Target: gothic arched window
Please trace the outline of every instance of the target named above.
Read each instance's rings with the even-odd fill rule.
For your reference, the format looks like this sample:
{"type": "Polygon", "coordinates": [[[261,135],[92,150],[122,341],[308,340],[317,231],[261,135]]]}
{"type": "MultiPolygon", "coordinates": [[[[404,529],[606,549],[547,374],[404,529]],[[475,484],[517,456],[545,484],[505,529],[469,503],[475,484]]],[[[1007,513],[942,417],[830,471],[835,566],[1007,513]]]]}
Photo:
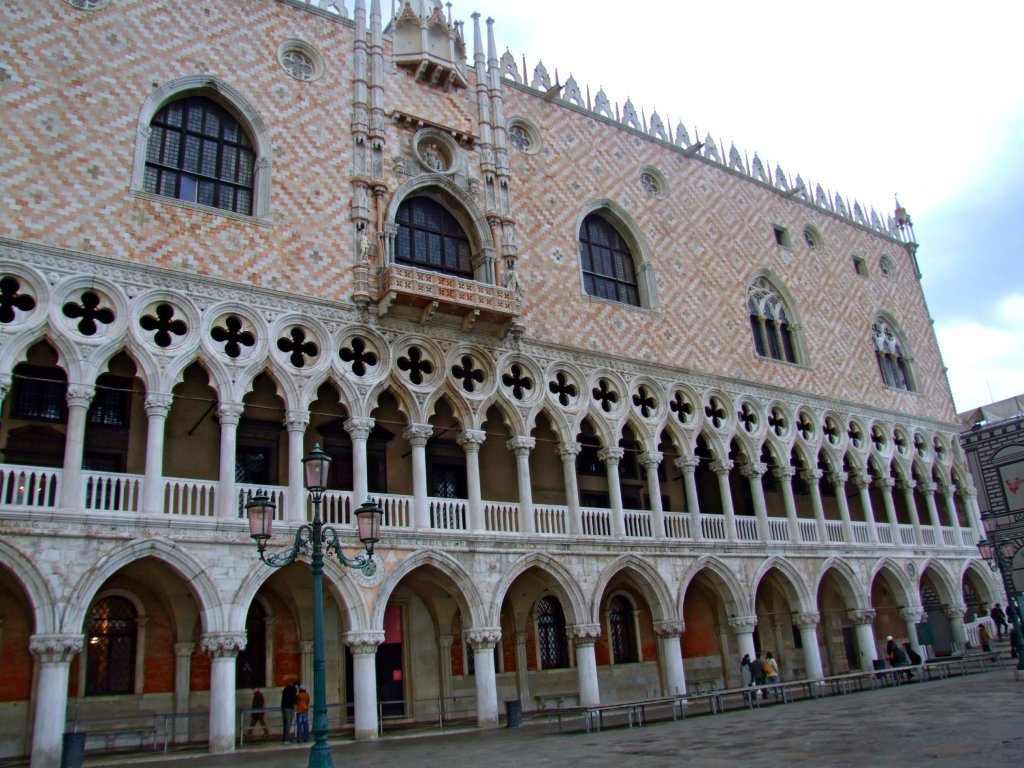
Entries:
{"type": "Polygon", "coordinates": [[[568,651],[564,613],[557,599],[548,595],[537,602],[535,609],[538,643],[540,654],[541,669],[565,668],[569,666],[568,651]]]}
{"type": "Polygon", "coordinates": [[[637,306],[641,305],[634,258],[627,244],[616,228],[600,214],[592,213],[585,218],[580,229],[579,241],[585,291],[589,295],[637,306]]]}
{"type": "Polygon", "coordinates": [[[638,647],[633,607],[629,600],[622,596],[615,596],[610,601],[608,607],[608,620],[613,664],[639,662],[638,647]]]}
{"type": "Polygon", "coordinates": [[[913,389],[908,365],[909,361],[905,355],[898,335],[892,326],[882,318],[877,318],[872,326],[872,339],[880,374],[883,382],[886,386],[909,391],[913,389]]]}
{"type": "Polygon", "coordinates": [[[199,95],[173,101],[164,107],[151,119],[142,189],[148,192],[246,215],[252,214],[256,158],[248,135],[236,119],[217,103],[199,95]]]}
{"type": "Polygon", "coordinates": [[[138,614],[132,602],[124,597],[112,596],[101,599],[93,605],[88,618],[86,628],[87,646],[86,695],[134,694],[138,614]]]}
{"type": "Polygon", "coordinates": [[[428,197],[415,197],[401,202],[395,218],[399,228],[395,241],[395,259],[398,263],[472,279],[474,277],[469,240],[462,227],[453,215],[443,205],[428,197]]]}
{"type": "Polygon", "coordinates": [[[792,363],[797,362],[795,333],[785,303],[776,290],[766,278],[761,277],[753,282],[747,292],[747,302],[755,350],[759,356],[792,363]]]}
{"type": "Polygon", "coordinates": [[[246,620],[246,648],[238,653],[236,664],[236,689],[248,689],[266,686],[266,613],[263,608],[258,602],[254,602],[249,609],[246,620]]]}

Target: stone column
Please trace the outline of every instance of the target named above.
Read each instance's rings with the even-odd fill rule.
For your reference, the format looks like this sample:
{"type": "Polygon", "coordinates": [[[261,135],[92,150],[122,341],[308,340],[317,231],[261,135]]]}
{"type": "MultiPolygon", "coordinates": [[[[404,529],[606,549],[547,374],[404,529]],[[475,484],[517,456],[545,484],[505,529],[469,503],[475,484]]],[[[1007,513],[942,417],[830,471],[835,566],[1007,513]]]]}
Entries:
{"type": "Polygon", "coordinates": [[[35,674],[35,688],[31,703],[33,707],[33,717],[30,768],[56,768],[61,764],[62,748],[62,735],[65,729],[70,666],[73,658],[84,648],[84,636],[80,634],[35,634],[30,637],[29,648],[37,666],[35,674]]]}
{"type": "Polygon", "coordinates": [[[935,542],[937,546],[945,546],[938,510],[934,498],[938,485],[933,482],[926,482],[919,485],[924,496],[930,524],[933,529],[935,538],[935,542]]]}
{"type": "Polygon", "coordinates": [[[871,481],[869,476],[862,474],[857,474],[852,479],[853,484],[857,487],[859,493],[861,506],[867,523],[869,543],[874,544],[879,544],[879,541],[870,497],[869,488],[871,481]]]}
{"type": "Polygon", "coordinates": [[[961,651],[965,650],[967,643],[967,638],[964,620],[964,615],[966,612],[966,605],[962,604],[943,605],[943,613],[950,622],[953,641],[955,644],[955,651],[961,651]]]}
{"type": "Polygon", "coordinates": [[[695,472],[700,462],[699,456],[683,456],[678,458],[673,462],[675,467],[679,469],[683,478],[688,513],[689,517],[691,538],[695,541],[702,541],[704,537],[702,528],[698,496],[695,479],[695,472]]]}
{"type": "Polygon", "coordinates": [[[881,491],[893,545],[898,546],[902,546],[901,536],[892,493],[892,489],[895,485],[895,481],[890,477],[887,477],[876,480],[875,484],[881,491]]]}
{"type": "Polygon", "coordinates": [[[875,609],[853,609],[848,612],[848,616],[855,626],[855,632],[862,669],[866,671],[873,671],[873,663],[877,656],[877,652],[872,625],[876,615],[875,609]]]}
{"type": "Polygon", "coordinates": [[[794,622],[800,633],[807,678],[815,681],[824,677],[817,633],[817,627],[820,621],[820,615],[816,612],[800,612],[793,615],[794,622]]]}
{"type": "Polygon", "coordinates": [[[439,635],[438,642],[440,660],[441,710],[442,714],[446,716],[451,713],[453,682],[453,673],[451,661],[451,652],[455,639],[453,635],[439,635]]]}
{"type": "Polygon", "coordinates": [[[416,529],[425,530],[430,528],[430,518],[428,505],[426,459],[425,447],[429,438],[433,432],[433,428],[429,425],[422,425],[412,424],[403,433],[403,437],[409,442],[412,454],[413,486],[414,493],[413,524],[416,529]]]}
{"type": "Polygon", "coordinates": [[[919,643],[917,637],[916,625],[920,622],[924,615],[924,611],[922,606],[913,606],[901,607],[899,610],[901,617],[905,620],[908,634],[908,639],[913,650],[919,654],[923,659],[926,655],[923,648],[919,643]]]}
{"type": "Polygon", "coordinates": [[[201,635],[201,649],[211,657],[209,708],[209,753],[221,753],[233,751],[235,747],[236,701],[236,661],[238,653],[246,647],[246,637],[244,632],[218,632],[201,635]]]}
{"type": "Polygon", "coordinates": [[[580,700],[580,706],[598,706],[600,702],[600,696],[594,645],[601,632],[599,624],[577,624],[567,628],[567,634],[570,640],[574,644],[578,677],[580,700]]]}
{"type": "Polygon", "coordinates": [[[148,393],[145,398],[145,410],[147,417],[147,428],[145,470],[143,486],[142,512],[148,514],[159,514],[164,511],[163,502],[164,481],[163,476],[163,457],[166,420],[173,402],[173,396],[168,394],[148,393]]]}
{"type": "Polygon", "coordinates": [[[734,465],[733,460],[714,460],[710,465],[712,472],[717,476],[723,511],[727,539],[734,542],[737,538],[735,516],[729,484],[729,474],[734,465]]]}
{"type": "Polygon", "coordinates": [[[654,631],[658,638],[659,650],[659,657],[662,667],[662,678],[666,694],[671,696],[684,695],[686,691],[685,673],[681,647],[680,637],[685,630],[685,622],[681,620],[654,621],[654,631]]]}
{"type": "Polygon", "coordinates": [[[239,510],[235,479],[236,467],[236,443],[237,429],[244,407],[241,403],[222,402],[218,406],[218,416],[220,424],[219,474],[218,495],[218,517],[225,519],[237,519],[239,510]]]}
{"type": "Polygon", "coordinates": [[[358,740],[374,740],[378,738],[379,725],[375,655],[378,647],[385,640],[383,631],[346,632],[344,639],[349,648],[353,658],[354,738],[358,740]]]}
{"type": "Polygon", "coordinates": [[[953,494],[955,490],[953,485],[942,484],[941,489],[949,522],[952,527],[955,545],[958,547],[963,547],[963,539],[961,533],[953,494]]]}
{"type": "Polygon", "coordinates": [[[967,486],[961,491],[964,498],[969,525],[975,535],[975,541],[980,541],[985,538],[984,528],[980,518],[981,512],[977,499],[977,491],[973,484],[967,486]]]}
{"type": "Polygon", "coordinates": [[[470,531],[481,532],[486,530],[482,500],[479,465],[479,453],[480,447],[486,438],[486,433],[481,430],[464,430],[457,438],[457,442],[464,451],[466,459],[467,486],[469,513],[468,527],[470,531]]]}
{"type": "Polygon", "coordinates": [[[824,515],[820,486],[820,481],[824,475],[823,471],[815,468],[801,471],[801,478],[807,483],[811,499],[811,503],[816,525],[817,537],[820,544],[831,544],[824,515]]]}
{"type": "Polygon", "coordinates": [[[529,464],[530,451],[535,447],[536,439],[531,437],[518,436],[509,439],[506,443],[507,448],[514,452],[516,458],[517,480],[521,518],[522,532],[530,535],[535,532],[535,526],[532,497],[532,488],[529,464]]]}
{"type": "Polygon", "coordinates": [[[300,679],[312,696],[314,675],[314,641],[310,640],[301,640],[299,643],[300,655],[300,679]]]}
{"type": "Polygon", "coordinates": [[[516,676],[518,693],[524,709],[530,700],[529,675],[528,664],[527,644],[529,633],[525,631],[517,631],[515,635],[516,676]]]}
{"type": "MultiPolygon", "coordinates": [[[[754,631],[757,625],[757,619],[756,615],[748,615],[750,616],[730,617],[728,620],[728,625],[735,635],[739,649],[739,659],[741,660],[745,654],[749,654],[751,659],[754,659],[756,654],[753,636],[754,631]]],[[[732,660],[728,660],[730,670],[732,667],[732,660]]],[[[736,661],[737,667],[740,661],[736,661]]]]}
{"type": "Polygon", "coordinates": [[[304,410],[288,410],[285,415],[284,424],[288,433],[288,459],[287,476],[288,480],[287,509],[283,511],[287,520],[293,523],[302,523],[306,521],[306,501],[307,495],[304,484],[304,466],[302,462],[304,451],[304,443],[305,431],[310,419],[309,412],[304,410]]]}
{"type": "Polygon", "coordinates": [[[61,503],[63,507],[79,510],[84,506],[84,491],[82,483],[82,462],[84,450],[86,419],[87,413],[95,392],[94,386],[72,383],[67,387],[66,398],[68,407],[67,430],[62,472],[61,503]]]}
{"type": "Polygon", "coordinates": [[[762,477],[767,470],[767,464],[760,462],[754,462],[743,465],[740,471],[742,476],[748,479],[752,497],[759,540],[765,542],[770,541],[770,532],[762,481],[762,477]]]}
{"type": "Polygon", "coordinates": [[[913,479],[900,483],[900,488],[904,494],[904,498],[914,532],[915,544],[918,546],[924,546],[924,539],[919,514],[916,505],[914,490],[917,484],[913,479]]]}
{"type": "Polygon", "coordinates": [[[792,479],[797,472],[792,466],[774,468],[773,473],[781,486],[788,525],[788,530],[790,542],[797,543],[801,542],[801,537],[792,486],[792,479]]]}
{"type": "Polygon", "coordinates": [[[370,434],[375,424],[375,419],[367,417],[348,417],[344,423],[344,428],[350,437],[352,445],[352,467],[353,485],[352,504],[354,509],[362,505],[369,498],[367,467],[367,442],[370,434]]]}
{"type": "Polygon", "coordinates": [[[190,709],[191,671],[191,659],[196,644],[189,642],[174,644],[175,666],[174,714],[181,716],[174,720],[173,733],[173,743],[188,743],[189,729],[188,719],[183,716],[188,714],[190,709]]]}
{"type": "Polygon", "coordinates": [[[563,477],[567,509],[567,519],[566,523],[569,535],[577,535],[581,533],[582,527],[576,471],[576,459],[582,448],[581,444],[577,442],[566,442],[559,445],[557,451],[563,465],[563,477]]]}
{"type": "Polygon", "coordinates": [[[611,510],[611,521],[612,535],[620,538],[625,537],[625,531],[624,516],[618,472],[618,465],[624,455],[624,449],[617,447],[601,449],[596,456],[605,464],[611,510]]]}
{"type": "Polygon", "coordinates": [[[465,633],[466,640],[474,652],[474,672],[476,687],[478,727],[491,728],[498,726],[498,710],[494,654],[494,648],[501,639],[501,630],[497,627],[472,628],[465,633]]]}
{"type": "Polygon", "coordinates": [[[845,493],[845,485],[848,478],[848,473],[844,472],[835,472],[830,474],[830,480],[834,486],[837,504],[842,524],[844,541],[849,544],[856,543],[852,527],[852,523],[845,493]]]}
{"type": "Polygon", "coordinates": [[[653,539],[665,539],[664,513],[661,497],[660,484],[658,477],[658,467],[663,459],[663,453],[655,451],[647,451],[639,454],[639,462],[644,469],[651,511],[651,531],[653,539]]]}

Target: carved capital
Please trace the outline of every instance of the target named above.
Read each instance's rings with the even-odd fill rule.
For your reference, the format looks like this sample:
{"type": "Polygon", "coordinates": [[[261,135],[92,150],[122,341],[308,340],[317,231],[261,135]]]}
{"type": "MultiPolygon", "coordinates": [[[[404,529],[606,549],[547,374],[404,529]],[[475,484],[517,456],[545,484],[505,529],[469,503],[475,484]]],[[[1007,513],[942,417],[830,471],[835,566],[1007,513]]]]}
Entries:
{"type": "Polygon", "coordinates": [[[588,645],[592,645],[601,635],[601,629],[600,624],[577,624],[566,627],[566,634],[569,640],[577,646],[588,645]]]}
{"type": "Polygon", "coordinates": [[[582,449],[582,445],[578,442],[566,442],[559,444],[557,451],[558,455],[562,458],[563,462],[575,461],[575,458],[578,456],[582,449]]]}
{"type": "Polygon", "coordinates": [[[677,637],[685,632],[685,621],[681,620],[665,620],[661,621],[655,621],[653,624],[654,632],[658,637],[663,638],[677,637]]]}
{"type": "Polygon", "coordinates": [[[512,451],[518,456],[529,455],[529,452],[535,447],[536,443],[535,437],[517,436],[511,438],[506,441],[506,446],[508,450],[512,451]]]}
{"type": "Polygon", "coordinates": [[[919,623],[924,616],[924,610],[922,606],[918,605],[916,606],[908,606],[899,608],[899,614],[905,621],[919,623]]]}
{"type": "Polygon", "coordinates": [[[474,451],[478,451],[480,447],[486,438],[486,432],[482,430],[465,430],[456,437],[457,444],[467,452],[474,451]]]}
{"type": "Polygon", "coordinates": [[[958,620],[963,621],[967,608],[965,604],[953,604],[951,605],[944,605],[942,609],[944,614],[949,621],[958,620]]]}
{"type": "Polygon", "coordinates": [[[849,478],[848,473],[840,471],[842,472],[835,472],[829,473],[829,479],[832,484],[837,487],[843,487],[849,478]]]}
{"type": "Polygon", "coordinates": [[[402,436],[408,441],[411,446],[418,447],[424,447],[433,433],[433,427],[426,425],[412,424],[402,432],[402,436]]]}
{"type": "Polygon", "coordinates": [[[144,402],[145,411],[148,417],[165,417],[168,415],[173,403],[173,395],[153,392],[155,393],[147,393],[144,402]]]}
{"type": "Polygon", "coordinates": [[[449,634],[439,635],[438,640],[440,650],[444,653],[449,653],[454,643],[454,636],[449,634]]]}
{"type": "Polygon", "coordinates": [[[700,462],[700,458],[696,456],[681,456],[673,461],[673,465],[684,473],[693,475],[700,462]]]}
{"type": "Polygon", "coordinates": [[[976,498],[978,494],[977,489],[972,485],[967,485],[960,490],[961,495],[962,495],[966,498],[976,498]]]}
{"type": "Polygon", "coordinates": [[[760,462],[755,462],[742,465],[740,469],[740,474],[744,477],[752,480],[759,479],[767,472],[768,468],[767,464],[760,462]]]}
{"type": "Polygon", "coordinates": [[[191,657],[195,649],[195,644],[190,642],[174,643],[174,654],[176,658],[182,658],[191,657]]]}
{"type": "Polygon", "coordinates": [[[597,458],[607,466],[613,466],[618,464],[624,456],[625,450],[619,447],[612,447],[608,448],[603,448],[597,452],[597,458]]]}
{"type": "Polygon", "coordinates": [[[872,624],[876,617],[876,611],[871,608],[866,609],[850,609],[847,614],[849,619],[856,625],[872,624]]]}
{"type": "Polygon", "coordinates": [[[500,627],[482,627],[480,628],[473,628],[465,631],[464,636],[468,644],[472,647],[474,651],[492,648],[501,640],[502,635],[500,627]]]}
{"type": "Polygon", "coordinates": [[[934,482],[925,482],[919,484],[919,488],[921,492],[927,496],[933,495],[938,488],[938,484],[934,482]]]}
{"type": "Polygon", "coordinates": [[[730,617],[727,624],[734,633],[752,633],[757,625],[757,618],[755,614],[750,616],[730,617]]]}
{"type": "Polygon", "coordinates": [[[849,482],[859,489],[867,488],[871,485],[872,481],[871,477],[868,475],[858,473],[851,476],[850,475],[849,482]]]}
{"type": "Polygon", "coordinates": [[[734,467],[734,461],[726,459],[724,460],[716,460],[710,463],[710,468],[713,473],[720,476],[728,474],[734,467]]]}
{"type": "Polygon", "coordinates": [[[66,396],[66,400],[69,407],[73,407],[88,408],[95,394],[95,387],[91,385],[72,383],[68,385],[66,396]]]}
{"type": "Polygon", "coordinates": [[[344,633],[344,641],[353,655],[372,655],[376,653],[378,646],[384,642],[385,636],[383,631],[356,631],[344,633]]]}
{"type": "Polygon", "coordinates": [[[371,431],[375,424],[375,419],[367,417],[349,417],[344,422],[343,427],[353,440],[367,440],[371,431]]]}
{"type": "Polygon", "coordinates": [[[78,634],[37,634],[30,637],[29,649],[33,656],[41,663],[70,663],[74,656],[81,652],[84,646],[84,635],[78,634]]]}
{"type": "Polygon", "coordinates": [[[820,622],[820,614],[817,612],[796,612],[792,614],[793,623],[800,629],[807,629],[816,627],[820,622]]]}
{"type": "Polygon", "coordinates": [[[824,475],[824,471],[819,469],[806,469],[801,472],[801,478],[809,484],[818,484],[824,475]]]}
{"type": "Polygon", "coordinates": [[[874,481],[874,486],[884,491],[891,491],[894,486],[895,488],[895,481],[890,476],[885,478],[880,478],[874,481]]]}
{"type": "Polygon", "coordinates": [[[641,465],[645,470],[653,469],[658,467],[662,461],[664,457],[662,452],[654,451],[648,451],[640,454],[638,458],[641,465]]]}
{"type": "Polygon", "coordinates": [[[246,648],[246,636],[244,632],[217,632],[201,635],[201,647],[203,651],[209,654],[211,658],[231,658],[236,657],[238,653],[246,648]]]}
{"type": "Polygon", "coordinates": [[[314,650],[314,642],[310,640],[304,640],[299,642],[300,653],[307,656],[312,654],[314,650]]]}
{"type": "Polygon", "coordinates": [[[304,431],[308,425],[310,420],[310,414],[308,410],[296,410],[290,409],[286,411],[283,423],[288,431],[304,431]]]}
{"type": "Polygon", "coordinates": [[[781,481],[791,480],[796,474],[796,469],[792,467],[777,467],[772,470],[772,472],[775,478],[781,481]]]}
{"type": "Polygon", "coordinates": [[[237,425],[244,410],[244,405],[240,403],[223,402],[218,404],[217,413],[221,425],[237,425]]]}
{"type": "Polygon", "coordinates": [[[917,485],[916,481],[912,480],[907,480],[899,483],[898,486],[902,491],[910,491],[912,492],[917,485]]]}

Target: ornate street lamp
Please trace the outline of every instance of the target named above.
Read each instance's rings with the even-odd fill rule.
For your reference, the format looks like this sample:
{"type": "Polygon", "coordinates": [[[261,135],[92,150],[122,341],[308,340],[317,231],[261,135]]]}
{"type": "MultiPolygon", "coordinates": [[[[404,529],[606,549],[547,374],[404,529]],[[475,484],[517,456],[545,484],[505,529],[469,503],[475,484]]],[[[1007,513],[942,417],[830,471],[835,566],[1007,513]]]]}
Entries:
{"type": "Polygon", "coordinates": [[[368,498],[356,511],[359,539],[366,550],[353,558],[347,558],[341,551],[342,544],[334,528],[323,524],[320,515],[320,504],[327,487],[331,459],[317,444],[312,452],[303,459],[305,488],[311,495],[313,506],[313,520],[298,527],[291,550],[266,555],[266,545],[271,536],[275,504],[261,489],[246,505],[251,535],[256,542],[261,561],[272,567],[280,567],[293,563],[301,555],[309,555],[312,569],[314,618],[313,631],[313,742],[308,763],[309,768],[334,768],[327,739],[328,727],[326,696],[326,670],[324,640],[322,571],[324,554],[333,555],[344,566],[358,570],[367,576],[373,576],[377,569],[373,558],[374,546],[379,540],[379,532],[383,511],[379,502],[368,498]]]}
{"type": "Polygon", "coordinates": [[[987,538],[977,542],[981,556],[989,562],[989,566],[1000,573],[1008,600],[1007,606],[1012,628],[1012,639],[1017,658],[1017,670],[1024,673],[1024,617],[1012,577],[1012,562],[1024,545],[1024,526],[1021,515],[1016,513],[994,514],[990,512],[984,512],[980,515],[987,538]]]}

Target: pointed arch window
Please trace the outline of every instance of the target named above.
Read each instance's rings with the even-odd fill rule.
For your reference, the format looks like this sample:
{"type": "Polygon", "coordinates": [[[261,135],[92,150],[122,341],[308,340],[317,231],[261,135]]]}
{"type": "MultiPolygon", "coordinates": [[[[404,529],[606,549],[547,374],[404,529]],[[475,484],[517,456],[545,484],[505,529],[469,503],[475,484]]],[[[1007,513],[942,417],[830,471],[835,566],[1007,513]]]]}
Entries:
{"type": "Polygon", "coordinates": [[[620,595],[612,598],[608,606],[608,614],[609,632],[613,663],[617,664],[626,663],[634,663],[639,661],[637,640],[633,606],[629,600],[620,595]]]}
{"type": "Polygon", "coordinates": [[[86,634],[88,639],[86,681],[86,695],[134,694],[138,614],[132,602],[125,597],[111,596],[99,600],[92,608],[87,621],[86,634]]]}
{"type": "Polygon", "coordinates": [[[474,275],[471,256],[472,252],[468,237],[456,218],[442,205],[429,197],[416,197],[402,201],[396,215],[398,231],[395,242],[395,259],[397,263],[472,279],[474,275]]]}
{"type": "Polygon", "coordinates": [[[538,600],[535,610],[538,645],[540,652],[540,659],[541,669],[565,668],[569,666],[567,639],[564,614],[558,600],[550,595],[538,600]]]}
{"type": "Polygon", "coordinates": [[[887,386],[908,391],[912,391],[912,383],[909,371],[909,361],[903,351],[899,336],[891,325],[882,318],[877,318],[872,326],[872,339],[880,373],[883,383],[887,386]]]}
{"type": "Polygon", "coordinates": [[[606,219],[598,213],[592,213],[585,218],[581,226],[579,242],[585,292],[589,295],[636,306],[641,306],[634,257],[627,244],[616,228],[606,219]]]}
{"type": "Polygon", "coordinates": [[[193,96],[173,101],[164,107],[151,119],[142,188],[148,192],[246,215],[252,215],[256,158],[250,138],[236,119],[220,105],[205,97],[193,96]]]}
{"type": "Polygon", "coordinates": [[[797,347],[794,329],[785,303],[776,290],[767,279],[762,277],[755,280],[748,290],[747,301],[755,350],[759,356],[797,364],[797,347]]]}

